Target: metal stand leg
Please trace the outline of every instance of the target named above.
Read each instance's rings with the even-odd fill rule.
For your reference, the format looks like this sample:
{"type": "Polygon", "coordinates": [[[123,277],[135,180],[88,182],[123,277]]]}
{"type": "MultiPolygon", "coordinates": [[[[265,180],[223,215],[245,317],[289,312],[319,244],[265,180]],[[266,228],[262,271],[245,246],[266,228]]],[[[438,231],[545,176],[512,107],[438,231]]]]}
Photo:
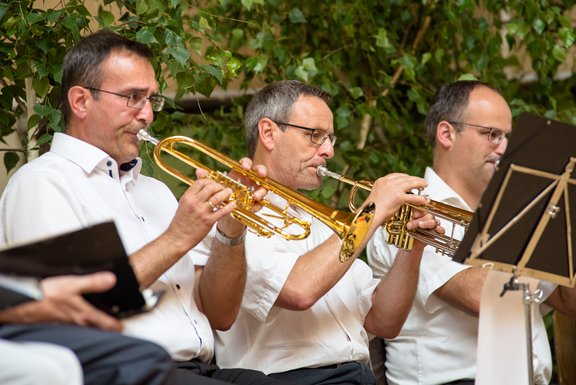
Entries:
{"type": "Polygon", "coordinates": [[[501,298],[507,290],[523,290],[523,299],[525,318],[526,335],[527,357],[528,381],[529,379],[528,385],[534,385],[533,351],[532,324],[532,304],[540,304],[543,294],[540,288],[533,292],[530,291],[529,283],[520,283],[517,276],[513,275],[509,282],[504,285],[502,293],[500,294],[501,298]]]}

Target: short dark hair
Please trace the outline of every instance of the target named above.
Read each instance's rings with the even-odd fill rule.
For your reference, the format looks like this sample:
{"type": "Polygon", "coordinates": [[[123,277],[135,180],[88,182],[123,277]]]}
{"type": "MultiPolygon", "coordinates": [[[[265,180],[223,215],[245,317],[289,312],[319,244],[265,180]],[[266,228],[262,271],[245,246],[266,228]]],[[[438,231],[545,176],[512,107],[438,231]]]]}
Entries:
{"type": "Polygon", "coordinates": [[[461,80],[441,87],[434,97],[425,119],[425,127],[427,137],[433,148],[435,146],[436,128],[441,121],[462,121],[465,114],[471,92],[478,87],[486,87],[498,93],[500,92],[493,87],[480,81],[472,80],[461,80]]]}
{"type": "Polygon", "coordinates": [[[318,88],[308,85],[296,80],[285,80],[271,83],[256,93],[248,104],[245,111],[244,118],[244,122],[246,138],[249,156],[252,158],[255,152],[258,138],[258,123],[263,118],[268,118],[276,122],[287,122],[293,106],[301,95],[312,96],[320,98],[329,104],[331,100],[330,94],[318,88]]]}
{"type": "Polygon", "coordinates": [[[101,64],[113,52],[126,51],[137,55],[151,61],[153,56],[151,49],[145,45],[131,40],[111,31],[102,30],[82,38],[65,56],[63,63],[63,71],[61,92],[60,99],[60,108],[66,124],[69,122],[71,111],[68,99],[68,92],[71,87],[78,85],[88,87],[99,88],[101,84],[103,75],[101,64]]]}

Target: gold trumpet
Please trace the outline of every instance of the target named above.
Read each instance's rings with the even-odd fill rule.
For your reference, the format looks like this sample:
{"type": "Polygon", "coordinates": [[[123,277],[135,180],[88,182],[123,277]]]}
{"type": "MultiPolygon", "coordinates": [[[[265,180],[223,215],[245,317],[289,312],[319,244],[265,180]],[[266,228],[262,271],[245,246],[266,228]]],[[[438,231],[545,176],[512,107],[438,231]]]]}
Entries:
{"type": "Polygon", "coordinates": [[[154,158],[159,167],[186,184],[190,185],[194,183],[193,179],[165,162],[163,153],[171,156],[196,169],[200,168],[208,171],[208,178],[232,190],[232,194],[220,207],[234,200],[237,205],[231,214],[236,219],[260,236],[269,237],[275,234],[289,240],[298,240],[306,238],[310,233],[310,223],[300,219],[288,213],[289,207],[297,207],[310,214],[332,229],[343,241],[340,253],[340,259],[343,263],[352,256],[361,244],[367,233],[373,217],[375,208],[373,204],[355,213],[344,212],[322,205],[303,194],[288,188],[269,178],[261,177],[251,170],[246,170],[236,161],[200,142],[191,138],[183,136],[174,136],[159,140],[151,136],[145,129],[138,131],[138,140],[151,142],[154,146],[154,158]],[[211,170],[198,161],[180,151],[176,146],[186,146],[199,151],[235,172],[242,177],[248,178],[252,183],[274,193],[284,199],[286,203],[282,208],[266,199],[255,202],[253,195],[253,189],[228,176],[225,172],[211,170]],[[253,208],[256,204],[271,211],[272,213],[261,213],[266,210],[257,211],[253,208]]]}
{"type": "MultiPolygon", "coordinates": [[[[403,205],[385,225],[386,233],[386,242],[400,248],[407,250],[411,250],[414,238],[428,245],[435,247],[437,252],[452,257],[454,256],[461,242],[454,238],[454,231],[459,225],[465,232],[468,228],[473,216],[472,212],[439,202],[430,200],[428,204],[424,205],[415,205],[407,204],[403,205]],[[406,227],[407,222],[411,220],[414,209],[432,213],[435,217],[445,219],[452,224],[450,235],[445,234],[441,235],[432,230],[417,228],[409,231],[406,227]]],[[[320,176],[327,176],[352,186],[349,198],[349,206],[351,210],[355,210],[354,199],[359,188],[367,191],[371,191],[373,183],[369,181],[356,181],[329,170],[323,166],[319,166],[316,173],[320,176]]]]}

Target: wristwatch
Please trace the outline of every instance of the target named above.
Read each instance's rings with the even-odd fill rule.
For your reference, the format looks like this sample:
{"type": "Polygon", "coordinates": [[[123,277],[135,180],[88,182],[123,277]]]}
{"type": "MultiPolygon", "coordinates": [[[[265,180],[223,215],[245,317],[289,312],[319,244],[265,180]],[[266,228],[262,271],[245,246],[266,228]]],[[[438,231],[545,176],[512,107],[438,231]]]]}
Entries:
{"type": "Polygon", "coordinates": [[[227,236],[223,233],[216,227],[216,229],[215,238],[221,243],[228,246],[235,246],[240,244],[244,241],[247,231],[247,227],[246,229],[245,227],[243,232],[240,236],[233,238],[231,238],[227,236]]]}

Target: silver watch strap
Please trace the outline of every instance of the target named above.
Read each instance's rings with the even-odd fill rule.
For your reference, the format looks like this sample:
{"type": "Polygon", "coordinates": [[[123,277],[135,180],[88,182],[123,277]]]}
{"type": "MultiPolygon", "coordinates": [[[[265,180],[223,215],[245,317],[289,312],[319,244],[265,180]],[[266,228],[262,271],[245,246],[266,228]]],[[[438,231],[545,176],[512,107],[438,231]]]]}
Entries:
{"type": "Polygon", "coordinates": [[[247,229],[246,227],[243,232],[240,236],[233,238],[228,237],[224,234],[216,227],[215,238],[221,243],[228,246],[235,246],[241,244],[244,240],[246,235],[247,229]]]}

